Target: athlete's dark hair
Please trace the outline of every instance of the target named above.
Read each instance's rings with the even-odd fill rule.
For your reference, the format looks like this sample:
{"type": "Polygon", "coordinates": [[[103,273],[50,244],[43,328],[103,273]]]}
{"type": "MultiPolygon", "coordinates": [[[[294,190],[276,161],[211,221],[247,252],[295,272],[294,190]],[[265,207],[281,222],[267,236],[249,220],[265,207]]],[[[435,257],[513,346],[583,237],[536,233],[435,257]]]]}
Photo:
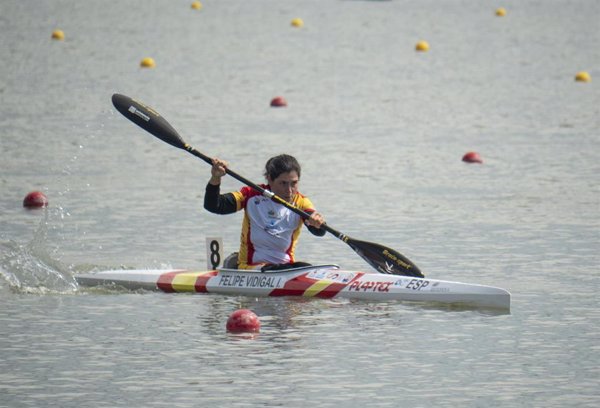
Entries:
{"type": "Polygon", "coordinates": [[[265,166],[265,171],[264,176],[268,179],[274,180],[282,174],[284,173],[288,173],[292,171],[296,171],[299,178],[301,174],[301,167],[297,160],[293,156],[285,154],[281,154],[273,157],[268,160],[265,166]]]}

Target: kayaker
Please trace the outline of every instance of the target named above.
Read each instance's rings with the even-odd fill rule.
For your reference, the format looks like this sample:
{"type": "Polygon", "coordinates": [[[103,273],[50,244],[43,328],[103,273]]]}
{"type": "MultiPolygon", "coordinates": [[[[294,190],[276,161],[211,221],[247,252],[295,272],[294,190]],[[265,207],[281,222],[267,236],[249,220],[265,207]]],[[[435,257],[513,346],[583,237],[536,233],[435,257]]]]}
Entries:
{"type": "Polygon", "coordinates": [[[282,154],[271,158],[266,162],[264,175],[268,184],[260,187],[271,191],[281,198],[310,214],[310,218],[304,221],[300,216],[284,206],[262,195],[250,187],[244,187],[238,191],[220,194],[221,178],[226,175],[227,163],[217,158],[213,159],[210,179],[206,187],[204,206],[208,211],[218,214],[230,214],[244,209],[244,215],[237,264],[238,269],[260,269],[264,270],[309,265],[295,261],[294,253],[300,232],[304,223],[310,232],[321,237],[327,232],[320,228],[324,221],[322,215],[314,210],[311,200],[297,191],[302,168],[293,156],[282,154]]]}

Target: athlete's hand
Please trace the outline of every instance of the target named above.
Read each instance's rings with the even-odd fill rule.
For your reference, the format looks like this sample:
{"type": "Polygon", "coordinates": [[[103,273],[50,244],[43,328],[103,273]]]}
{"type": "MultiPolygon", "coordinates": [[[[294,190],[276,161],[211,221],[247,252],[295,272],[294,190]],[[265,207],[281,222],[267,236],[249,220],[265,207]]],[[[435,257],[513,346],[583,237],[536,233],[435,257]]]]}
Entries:
{"type": "Polygon", "coordinates": [[[212,159],[211,176],[209,183],[215,185],[219,185],[222,177],[226,175],[227,162],[224,161],[217,158],[212,159]]]}
{"type": "Polygon", "coordinates": [[[311,213],[309,218],[306,221],[307,224],[316,228],[320,228],[325,222],[323,217],[320,213],[316,212],[312,212],[314,213],[311,213]]]}

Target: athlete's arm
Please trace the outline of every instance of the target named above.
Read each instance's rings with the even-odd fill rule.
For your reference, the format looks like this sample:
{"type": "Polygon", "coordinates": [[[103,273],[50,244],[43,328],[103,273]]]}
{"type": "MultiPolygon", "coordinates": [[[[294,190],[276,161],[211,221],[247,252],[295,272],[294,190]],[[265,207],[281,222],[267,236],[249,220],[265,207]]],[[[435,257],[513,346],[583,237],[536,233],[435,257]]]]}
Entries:
{"type": "Polygon", "coordinates": [[[310,214],[310,219],[305,220],[305,224],[313,235],[319,236],[323,236],[326,234],[326,230],[319,227],[325,222],[321,214],[313,210],[306,210],[307,213],[310,214]]]}
{"type": "Polygon", "coordinates": [[[233,193],[220,194],[220,185],[215,185],[208,183],[206,187],[206,190],[204,198],[204,208],[210,212],[218,214],[229,214],[237,212],[237,205],[235,197],[233,193]]]}

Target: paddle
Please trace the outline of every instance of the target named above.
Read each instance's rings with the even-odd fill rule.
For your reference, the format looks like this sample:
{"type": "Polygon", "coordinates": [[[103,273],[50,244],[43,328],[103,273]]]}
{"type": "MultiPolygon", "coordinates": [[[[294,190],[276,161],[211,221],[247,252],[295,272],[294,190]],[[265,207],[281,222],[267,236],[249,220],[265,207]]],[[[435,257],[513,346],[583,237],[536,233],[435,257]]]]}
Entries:
{"type": "MultiPolygon", "coordinates": [[[[178,133],[160,114],[150,107],[125,95],[115,94],[111,98],[116,109],[127,118],[142,128],[163,141],[173,146],[184,150],[212,165],[212,159],[183,141],[178,133]]],[[[417,266],[401,254],[394,250],[378,244],[354,239],[334,229],[326,224],[321,227],[347,244],[369,264],[381,273],[420,277],[424,277],[417,266]]],[[[228,168],[226,168],[227,174],[294,212],[304,219],[310,218],[309,214],[289,203],[273,193],[248,180],[228,168]]]]}

